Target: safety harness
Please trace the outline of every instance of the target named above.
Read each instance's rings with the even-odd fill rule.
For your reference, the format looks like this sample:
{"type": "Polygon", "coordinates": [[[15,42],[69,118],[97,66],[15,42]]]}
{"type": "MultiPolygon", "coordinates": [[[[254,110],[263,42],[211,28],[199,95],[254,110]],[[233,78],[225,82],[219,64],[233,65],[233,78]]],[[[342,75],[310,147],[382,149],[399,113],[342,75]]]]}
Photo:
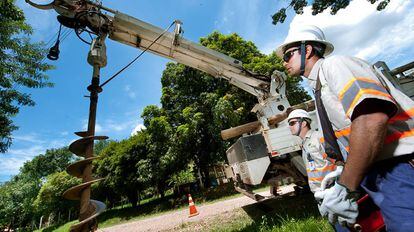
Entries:
{"type": "Polygon", "coordinates": [[[315,96],[315,100],[316,106],[318,113],[325,143],[324,144],[325,151],[328,157],[332,159],[336,160],[336,164],[343,164],[344,160],[337,141],[334,131],[330,122],[325,108],[322,101],[321,96],[321,84],[320,79],[318,74],[316,83],[315,96]]]}
{"type": "Polygon", "coordinates": [[[298,132],[294,135],[299,136],[300,135],[302,126],[302,122],[304,121],[304,118],[299,118],[298,123],[299,127],[298,132]]]}
{"type": "Polygon", "coordinates": [[[301,58],[300,75],[303,76],[305,71],[305,66],[306,50],[306,46],[305,41],[302,41],[300,47],[301,58]]]}

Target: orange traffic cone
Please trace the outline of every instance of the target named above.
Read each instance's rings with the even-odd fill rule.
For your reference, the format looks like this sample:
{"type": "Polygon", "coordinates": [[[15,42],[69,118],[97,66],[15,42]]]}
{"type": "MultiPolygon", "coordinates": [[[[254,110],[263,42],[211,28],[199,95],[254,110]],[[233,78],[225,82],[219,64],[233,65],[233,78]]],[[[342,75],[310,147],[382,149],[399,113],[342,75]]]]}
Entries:
{"type": "Polygon", "coordinates": [[[197,210],[195,205],[190,194],[188,194],[189,202],[189,213],[190,211],[189,217],[192,217],[197,215],[200,213],[197,210]]]}

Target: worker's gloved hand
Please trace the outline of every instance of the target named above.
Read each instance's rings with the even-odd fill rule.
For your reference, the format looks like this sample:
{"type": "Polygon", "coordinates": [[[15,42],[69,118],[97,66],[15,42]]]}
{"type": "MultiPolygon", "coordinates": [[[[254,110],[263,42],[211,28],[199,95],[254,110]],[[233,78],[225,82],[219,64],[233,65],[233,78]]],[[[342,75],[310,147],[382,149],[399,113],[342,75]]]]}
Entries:
{"type": "Polygon", "coordinates": [[[315,198],[317,202],[321,203],[323,199],[325,194],[325,189],[326,191],[327,187],[332,186],[335,182],[340,176],[343,170],[343,166],[337,166],[335,170],[326,175],[322,181],[321,184],[320,190],[315,192],[314,195],[315,198]]]}
{"type": "Polygon", "coordinates": [[[343,166],[337,166],[335,170],[326,175],[323,179],[321,183],[321,190],[324,190],[328,188],[328,187],[333,185],[338,178],[339,180],[340,175],[341,175],[343,170],[343,166]]]}
{"type": "Polygon", "coordinates": [[[318,202],[318,207],[321,204],[324,198],[325,194],[325,190],[318,190],[320,191],[315,191],[314,196],[317,202],[318,202]]]}
{"type": "Polygon", "coordinates": [[[323,217],[327,217],[329,221],[333,224],[337,222],[344,226],[351,225],[355,224],[358,213],[358,209],[357,200],[354,196],[354,193],[349,191],[346,187],[336,182],[334,186],[323,191],[322,203],[319,206],[319,211],[323,217]]]}

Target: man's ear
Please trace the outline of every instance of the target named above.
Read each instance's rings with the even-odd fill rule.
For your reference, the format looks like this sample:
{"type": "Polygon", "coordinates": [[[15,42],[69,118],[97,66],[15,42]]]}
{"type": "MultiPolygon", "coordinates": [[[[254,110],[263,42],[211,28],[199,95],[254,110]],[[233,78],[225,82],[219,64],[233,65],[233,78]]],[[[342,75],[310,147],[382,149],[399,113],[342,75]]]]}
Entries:
{"type": "Polygon", "coordinates": [[[304,119],[301,123],[301,127],[304,128],[307,126],[307,123],[304,119]]]}
{"type": "Polygon", "coordinates": [[[311,58],[314,54],[314,50],[312,46],[310,45],[306,45],[306,59],[307,59],[311,58]]]}

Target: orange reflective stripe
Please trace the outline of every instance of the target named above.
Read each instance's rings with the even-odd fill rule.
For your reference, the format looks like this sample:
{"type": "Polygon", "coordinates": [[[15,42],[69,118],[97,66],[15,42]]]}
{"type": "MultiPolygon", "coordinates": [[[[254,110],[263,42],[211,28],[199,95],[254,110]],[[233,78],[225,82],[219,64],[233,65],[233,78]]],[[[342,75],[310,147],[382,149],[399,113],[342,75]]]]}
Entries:
{"type": "Polygon", "coordinates": [[[388,144],[400,139],[412,136],[414,136],[414,129],[413,129],[406,131],[402,132],[398,131],[393,133],[389,135],[385,138],[385,144],[388,144]]]}
{"type": "Polygon", "coordinates": [[[310,169],[306,169],[306,170],[309,174],[310,172],[315,173],[319,172],[332,171],[336,169],[336,165],[334,164],[330,164],[332,165],[329,165],[323,168],[316,168],[316,169],[311,171],[310,169]]]}
{"type": "Polygon", "coordinates": [[[393,123],[397,121],[405,121],[411,118],[414,118],[414,108],[410,109],[406,111],[402,112],[397,115],[396,115],[390,119],[389,119],[388,123],[392,124],[393,123]]]}
{"type": "MultiPolygon", "coordinates": [[[[335,131],[335,135],[338,140],[340,137],[347,136],[349,135],[351,131],[351,127],[347,127],[347,128],[337,131],[335,131]]],[[[322,137],[319,139],[320,143],[324,143],[325,139],[324,141],[324,137],[322,137]]]]}
{"type": "Polygon", "coordinates": [[[311,181],[318,182],[322,181],[325,176],[336,169],[336,165],[335,164],[331,164],[323,168],[318,169],[318,168],[314,171],[310,171],[310,169],[307,169],[308,176],[308,180],[311,181]]]}
{"type": "Polygon", "coordinates": [[[351,131],[351,127],[350,127],[343,129],[335,132],[335,136],[338,138],[343,136],[347,136],[349,135],[351,131]]]}
{"type": "Polygon", "coordinates": [[[308,181],[319,182],[321,182],[322,181],[324,177],[316,177],[314,178],[308,178],[308,181]]]}
{"type": "Polygon", "coordinates": [[[339,100],[342,100],[344,95],[349,89],[356,80],[359,80],[376,84],[379,86],[383,87],[380,83],[375,80],[369,78],[359,77],[354,77],[356,78],[352,78],[339,93],[338,98],[339,96],[339,100]]]}
{"type": "Polygon", "coordinates": [[[342,100],[344,95],[356,80],[356,78],[352,78],[339,93],[338,97],[341,101],[342,100]]]}
{"type": "Polygon", "coordinates": [[[349,117],[350,110],[354,108],[356,104],[363,94],[368,94],[380,96],[388,98],[393,102],[394,102],[393,98],[387,93],[382,92],[377,90],[369,89],[361,89],[352,102],[346,113],[349,117]]]}

